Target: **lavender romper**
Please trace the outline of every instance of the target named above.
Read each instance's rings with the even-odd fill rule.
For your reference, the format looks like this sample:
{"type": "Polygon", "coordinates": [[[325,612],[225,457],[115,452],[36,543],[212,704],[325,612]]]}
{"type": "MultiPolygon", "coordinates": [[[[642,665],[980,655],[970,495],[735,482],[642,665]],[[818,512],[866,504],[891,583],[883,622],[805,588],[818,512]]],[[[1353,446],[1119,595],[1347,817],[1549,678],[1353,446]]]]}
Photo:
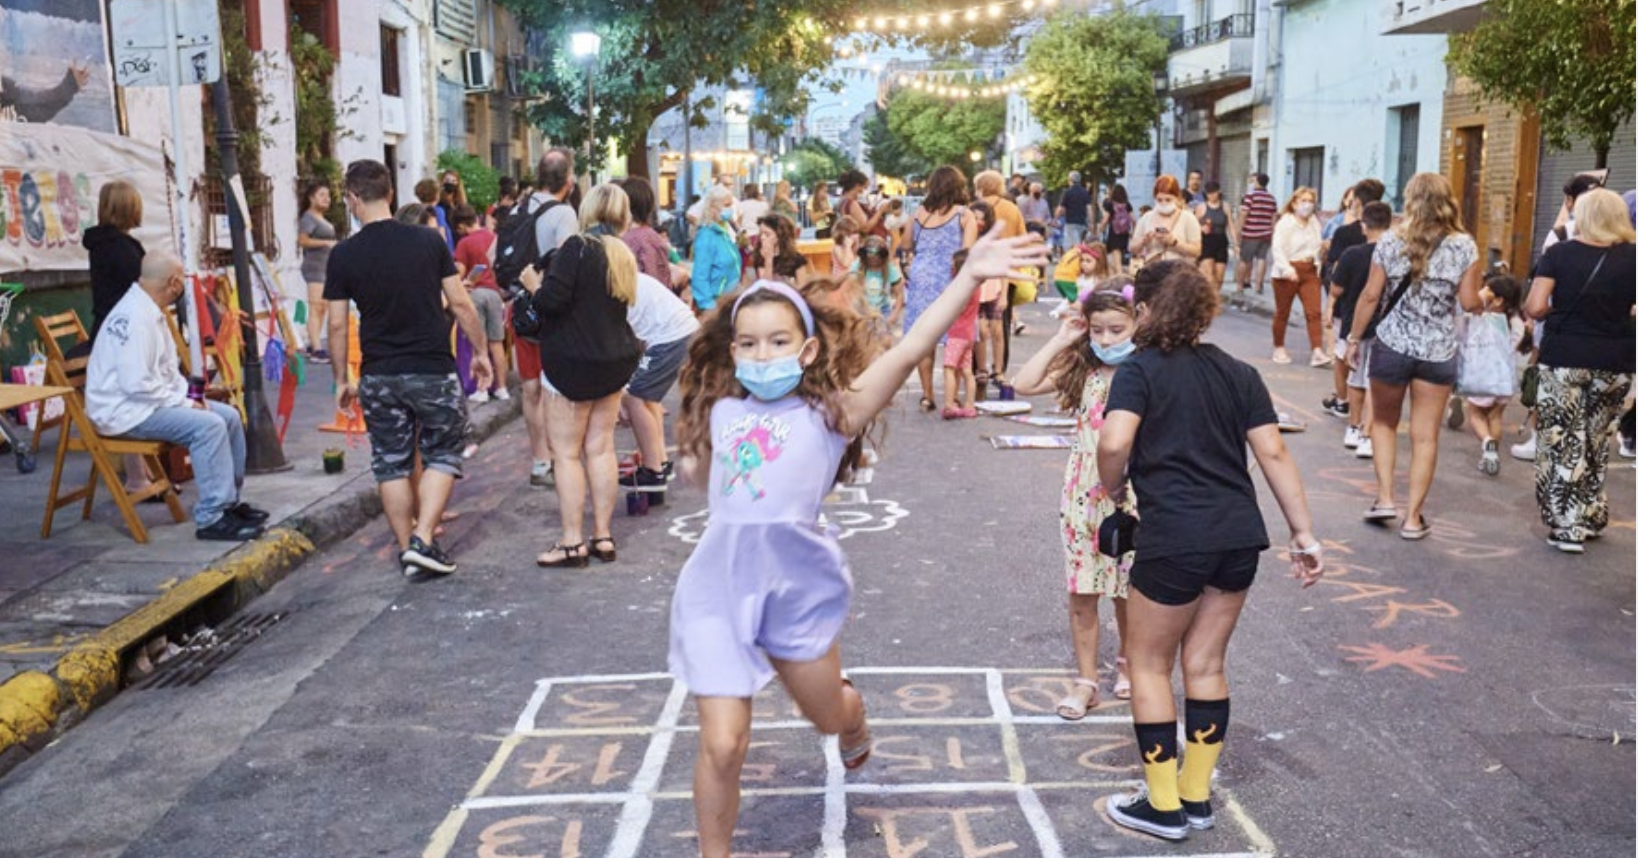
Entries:
{"type": "Polygon", "coordinates": [[[835,534],[820,522],[821,502],[831,488],[848,439],[827,427],[824,413],[794,395],[776,401],[724,398],[713,406],[711,417],[713,452],[708,486],[709,520],[701,540],[680,574],[672,604],[669,667],[694,695],[750,698],[775,676],[767,657],[788,661],[812,661],[825,655],[837,638],[849,611],[853,580],[835,534]]]}

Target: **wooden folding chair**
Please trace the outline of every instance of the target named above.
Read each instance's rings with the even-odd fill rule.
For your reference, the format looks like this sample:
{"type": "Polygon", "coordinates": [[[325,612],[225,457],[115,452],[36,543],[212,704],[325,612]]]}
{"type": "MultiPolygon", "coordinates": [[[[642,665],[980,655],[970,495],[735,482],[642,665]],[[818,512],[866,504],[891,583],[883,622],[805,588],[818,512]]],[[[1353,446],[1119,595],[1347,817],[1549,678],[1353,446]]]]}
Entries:
{"type": "Polygon", "coordinates": [[[136,511],[135,504],[155,495],[163,498],[175,522],[182,523],[187,518],[163,466],[163,457],[171,446],[166,442],[100,437],[85,410],[84,393],[88,356],[65,361],[47,359],[47,384],[72,388],[73,392],[62,397],[65,409],[42,529],[42,538],[49,538],[56,510],[82,500],[82,520],[89,520],[99,477],[107,486],[133,538],[140,543],[148,543],[147,531],[136,511]],[[130,494],[114,466],[113,457],[127,454],[140,456],[148,473],[157,475],[146,489],[130,494]],[[68,452],[87,452],[91,455],[92,466],[85,486],[65,495],[59,494],[68,452]]]}
{"type": "MultiPolygon", "coordinates": [[[[71,351],[89,341],[89,335],[75,310],[71,309],[55,315],[34,317],[33,322],[48,361],[54,360],[64,364],[66,351],[71,351]],[[65,340],[69,340],[67,350],[62,346],[65,340]]],[[[38,452],[41,448],[41,439],[45,430],[59,426],[66,419],[66,412],[50,419],[45,418],[45,403],[39,403],[31,450],[38,452]]]]}

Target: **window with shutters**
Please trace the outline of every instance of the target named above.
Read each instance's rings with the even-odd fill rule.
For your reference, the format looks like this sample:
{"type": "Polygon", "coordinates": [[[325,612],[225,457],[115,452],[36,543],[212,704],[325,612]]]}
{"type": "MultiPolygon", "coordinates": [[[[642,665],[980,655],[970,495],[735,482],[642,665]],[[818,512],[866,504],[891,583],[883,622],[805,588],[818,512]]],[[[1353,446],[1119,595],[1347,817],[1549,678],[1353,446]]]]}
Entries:
{"type": "Polygon", "coordinates": [[[476,43],[477,25],[476,0],[435,0],[434,9],[434,25],[439,34],[461,43],[469,45],[476,43]]]}

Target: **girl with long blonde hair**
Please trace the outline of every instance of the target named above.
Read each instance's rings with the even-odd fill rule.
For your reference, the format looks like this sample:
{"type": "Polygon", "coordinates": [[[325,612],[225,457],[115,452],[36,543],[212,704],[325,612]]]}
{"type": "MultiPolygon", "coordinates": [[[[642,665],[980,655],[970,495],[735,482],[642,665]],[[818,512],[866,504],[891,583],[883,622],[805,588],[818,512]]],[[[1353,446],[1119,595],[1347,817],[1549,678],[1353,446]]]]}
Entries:
{"type": "Polygon", "coordinates": [[[1385,524],[1401,517],[1394,499],[1395,448],[1406,395],[1410,395],[1411,460],[1409,470],[1409,495],[1399,534],[1405,540],[1421,540],[1432,532],[1423,510],[1437,462],[1439,427],[1456,380],[1458,342],[1457,311],[1475,312],[1481,309],[1482,264],[1474,240],[1463,230],[1449,181],[1439,174],[1423,173],[1413,176],[1406,187],[1404,220],[1396,230],[1384,235],[1375,248],[1370,276],[1355,309],[1346,360],[1357,367],[1361,341],[1374,335],[1368,370],[1373,417],[1370,429],[1378,498],[1364,514],[1365,521],[1385,524]]]}

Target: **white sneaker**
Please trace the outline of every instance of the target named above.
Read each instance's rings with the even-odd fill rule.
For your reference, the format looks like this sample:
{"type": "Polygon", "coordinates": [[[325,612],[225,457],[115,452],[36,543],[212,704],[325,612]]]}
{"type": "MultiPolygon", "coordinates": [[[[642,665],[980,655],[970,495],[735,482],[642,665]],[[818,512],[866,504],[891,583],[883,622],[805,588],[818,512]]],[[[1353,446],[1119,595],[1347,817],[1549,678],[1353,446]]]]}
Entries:
{"type": "Polygon", "coordinates": [[[1509,449],[1510,454],[1513,458],[1524,461],[1534,461],[1537,455],[1536,446],[1536,437],[1533,432],[1530,437],[1522,443],[1511,445],[1509,449]]]}
{"type": "Polygon", "coordinates": [[[1373,443],[1369,437],[1362,437],[1359,443],[1355,449],[1355,457],[1362,459],[1370,459],[1374,458],[1373,443]]]}
{"type": "Polygon", "coordinates": [[[494,399],[498,401],[509,401],[511,397],[507,388],[503,387],[498,387],[494,394],[494,399]]]}
{"type": "Polygon", "coordinates": [[[1317,368],[1331,366],[1332,358],[1321,350],[1316,349],[1312,353],[1309,366],[1317,368]]]}
{"type": "Polygon", "coordinates": [[[490,396],[488,392],[480,389],[472,394],[469,398],[469,401],[476,404],[484,404],[490,402],[490,396]]]}
{"type": "Polygon", "coordinates": [[[1634,441],[1624,437],[1620,437],[1619,442],[1618,454],[1621,458],[1630,459],[1634,459],[1636,451],[1634,441]]]}
{"type": "Polygon", "coordinates": [[[1363,434],[1359,428],[1351,425],[1346,427],[1343,442],[1344,448],[1352,450],[1357,449],[1361,442],[1363,434]]]}
{"type": "Polygon", "coordinates": [[[1271,358],[1271,362],[1281,365],[1286,365],[1291,363],[1291,359],[1287,351],[1282,348],[1278,348],[1273,351],[1271,358]]]}

